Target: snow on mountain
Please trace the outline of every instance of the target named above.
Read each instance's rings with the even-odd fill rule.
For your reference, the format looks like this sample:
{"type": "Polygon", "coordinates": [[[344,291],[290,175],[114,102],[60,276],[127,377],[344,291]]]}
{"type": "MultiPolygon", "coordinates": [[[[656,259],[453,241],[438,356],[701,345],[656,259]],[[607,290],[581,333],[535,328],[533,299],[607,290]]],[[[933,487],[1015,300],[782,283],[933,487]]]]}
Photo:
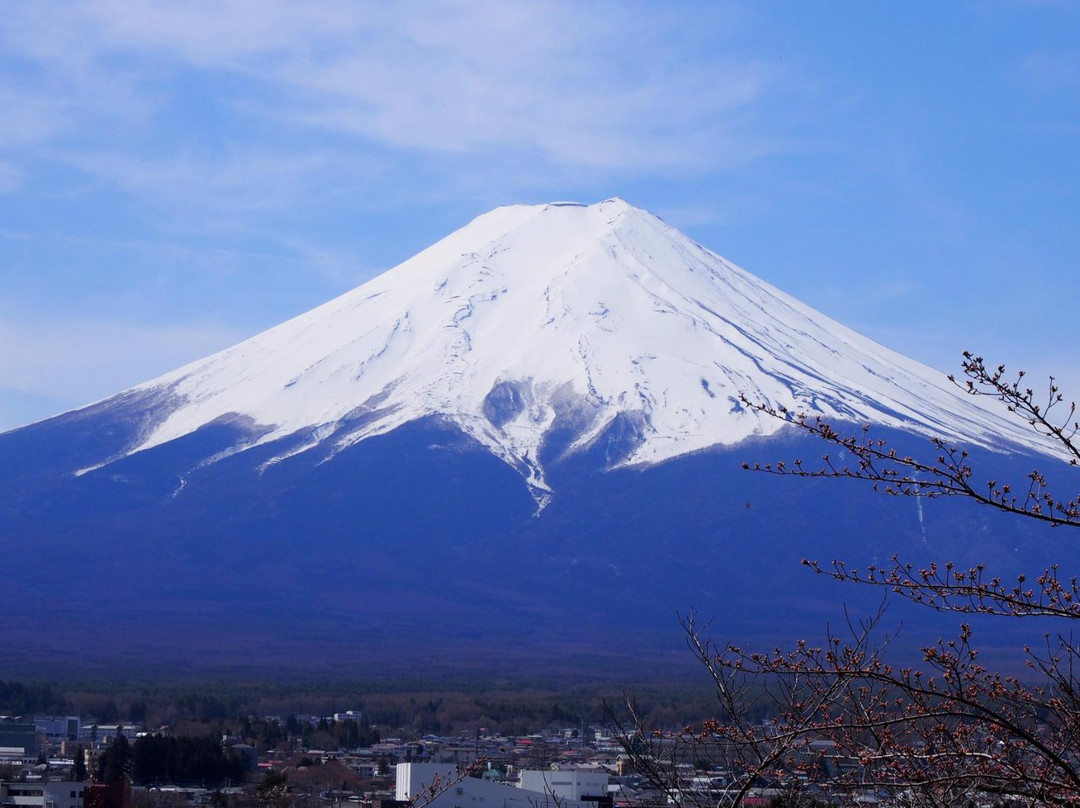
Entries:
{"type": "Polygon", "coordinates": [[[443,416],[521,472],[538,493],[547,489],[540,456],[545,440],[559,434],[568,452],[586,446],[614,425],[621,433],[623,450],[610,465],[658,463],[683,454],[776,432],[783,424],[740,405],[739,396],[848,421],[869,422],[997,448],[1004,441],[1027,442],[1027,435],[971,398],[958,394],[941,374],[885,348],[813,310],[697,244],[656,217],[617,198],[588,206],[569,203],[503,207],[489,212],[395,268],[340,297],[228,349],[137,387],[133,392],[168,393],[172,411],[128,450],[127,455],[179,438],[218,418],[247,424],[249,439],[233,452],[288,436],[304,437],[287,451],[294,453],[322,444],[335,451],[430,414],[443,416]]]}

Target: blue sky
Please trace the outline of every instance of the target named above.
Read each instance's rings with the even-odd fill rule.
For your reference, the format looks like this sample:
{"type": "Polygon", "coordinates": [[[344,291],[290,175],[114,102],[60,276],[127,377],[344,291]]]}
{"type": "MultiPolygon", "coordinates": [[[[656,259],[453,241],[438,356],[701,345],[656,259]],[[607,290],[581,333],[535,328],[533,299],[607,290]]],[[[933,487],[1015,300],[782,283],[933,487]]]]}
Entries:
{"type": "Polygon", "coordinates": [[[103,397],[252,335],[371,278],[495,205],[568,199],[590,202],[618,195],[663,217],[702,243],[842,322],[935,367],[952,372],[965,348],[1037,373],[1080,382],[1074,314],[1080,270],[1080,2],[973,2],[462,2],[394,3],[89,0],[6,4],[0,20],[0,430],[103,397]]]}

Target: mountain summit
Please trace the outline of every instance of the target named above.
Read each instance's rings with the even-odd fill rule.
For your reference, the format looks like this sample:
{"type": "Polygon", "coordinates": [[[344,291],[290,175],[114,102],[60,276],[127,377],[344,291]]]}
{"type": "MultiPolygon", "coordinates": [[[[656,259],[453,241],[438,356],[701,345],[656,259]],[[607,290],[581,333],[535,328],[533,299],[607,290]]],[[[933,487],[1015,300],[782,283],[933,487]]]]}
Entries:
{"type": "MultiPolygon", "coordinates": [[[[1007,420],[954,389],[942,376],[841,326],[703,248],[650,214],[615,199],[588,206],[564,203],[494,209],[376,280],[240,344],[98,403],[0,435],[0,556],[12,571],[0,588],[0,640],[9,674],[56,676],[66,663],[84,677],[90,666],[136,670],[292,670],[380,675],[547,674],[626,676],[650,663],[664,677],[686,653],[674,615],[692,608],[722,617],[724,634],[775,645],[879,607],[878,593],[852,588],[841,593],[823,576],[807,576],[799,561],[809,555],[866,565],[900,554],[910,561],[951,560],[962,568],[993,559],[1000,573],[1078,560],[1029,526],[1030,535],[965,502],[880,497],[863,488],[743,472],[740,464],[821,453],[820,442],[740,404],[740,396],[848,422],[869,423],[901,453],[925,451],[927,434],[957,440],[999,479],[1020,479],[1047,460],[1007,420]]],[[[895,610],[909,628],[935,617],[895,610]]]]}
{"type": "Polygon", "coordinates": [[[134,442],[100,464],[166,443],[224,420],[242,428],[225,454],[291,438],[264,466],[318,446],[330,454],[432,414],[448,420],[522,474],[540,497],[548,488],[545,464],[593,444],[602,433],[614,437],[606,447],[606,466],[657,463],[708,447],[729,445],[782,428],[782,424],[740,404],[739,396],[841,420],[872,423],[991,447],[1016,434],[1013,426],[952,389],[939,373],[895,353],[816,312],[692,241],[654,216],[617,198],[592,205],[568,203],[502,207],[489,212],[395,268],[321,307],[121,395],[122,399],[151,394],[159,405],[134,442]]]}

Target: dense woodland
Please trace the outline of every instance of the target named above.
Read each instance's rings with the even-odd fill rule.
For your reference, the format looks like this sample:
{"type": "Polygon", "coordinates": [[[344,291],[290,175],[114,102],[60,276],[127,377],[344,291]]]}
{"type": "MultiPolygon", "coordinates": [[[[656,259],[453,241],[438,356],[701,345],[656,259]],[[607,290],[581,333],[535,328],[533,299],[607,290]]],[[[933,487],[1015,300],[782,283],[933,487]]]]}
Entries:
{"type": "Polygon", "coordinates": [[[167,727],[175,734],[193,736],[228,733],[255,740],[262,749],[272,748],[287,736],[302,738],[303,745],[330,748],[365,746],[381,738],[468,732],[481,728],[507,734],[526,734],[550,728],[604,723],[606,703],[622,703],[626,691],[633,692],[642,713],[656,726],[676,726],[711,714],[714,708],[706,687],[635,685],[624,688],[608,685],[579,685],[567,688],[541,684],[479,683],[379,683],[335,686],[324,684],[285,686],[269,683],[231,683],[208,685],[111,686],[107,687],[0,681],[0,715],[77,714],[87,723],[137,722],[150,728],[167,727]],[[347,710],[363,711],[363,722],[305,722],[299,716],[327,716],[347,710]]]}
{"type": "Polygon", "coordinates": [[[51,685],[38,683],[6,682],[0,679],[0,714],[21,715],[39,713],[63,713],[68,707],[69,701],[63,692],[51,685]]]}

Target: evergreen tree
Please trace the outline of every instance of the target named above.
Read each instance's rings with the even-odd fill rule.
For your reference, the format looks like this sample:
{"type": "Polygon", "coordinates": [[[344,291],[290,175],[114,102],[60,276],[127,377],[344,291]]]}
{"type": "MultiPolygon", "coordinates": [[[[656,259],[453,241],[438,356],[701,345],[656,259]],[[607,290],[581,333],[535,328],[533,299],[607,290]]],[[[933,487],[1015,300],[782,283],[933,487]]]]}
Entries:
{"type": "Polygon", "coordinates": [[[110,745],[102,755],[99,760],[96,774],[98,781],[110,786],[120,783],[128,775],[131,765],[132,754],[130,745],[125,737],[118,733],[110,745]]]}
{"type": "Polygon", "coordinates": [[[88,777],[88,773],[85,761],[85,748],[80,744],[75,748],[74,759],[74,763],[72,776],[74,781],[79,782],[85,781],[88,777]]]}

